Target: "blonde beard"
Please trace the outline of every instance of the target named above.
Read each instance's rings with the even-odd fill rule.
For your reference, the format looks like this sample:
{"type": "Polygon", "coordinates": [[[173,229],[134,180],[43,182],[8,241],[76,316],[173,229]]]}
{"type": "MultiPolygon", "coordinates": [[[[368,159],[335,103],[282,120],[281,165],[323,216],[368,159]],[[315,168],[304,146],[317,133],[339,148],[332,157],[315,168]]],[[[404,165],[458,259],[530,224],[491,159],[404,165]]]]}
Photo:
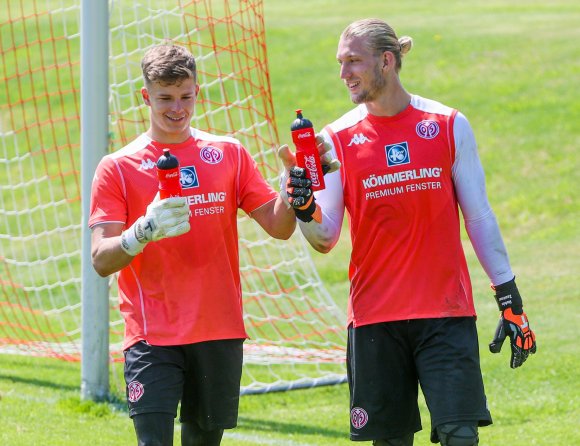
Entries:
{"type": "Polygon", "coordinates": [[[351,99],[353,103],[358,104],[356,105],[374,101],[380,97],[382,93],[387,87],[387,80],[382,76],[381,71],[378,65],[376,65],[374,73],[374,77],[371,84],[369,88],[354,96],[351,95],[351,99]]]}

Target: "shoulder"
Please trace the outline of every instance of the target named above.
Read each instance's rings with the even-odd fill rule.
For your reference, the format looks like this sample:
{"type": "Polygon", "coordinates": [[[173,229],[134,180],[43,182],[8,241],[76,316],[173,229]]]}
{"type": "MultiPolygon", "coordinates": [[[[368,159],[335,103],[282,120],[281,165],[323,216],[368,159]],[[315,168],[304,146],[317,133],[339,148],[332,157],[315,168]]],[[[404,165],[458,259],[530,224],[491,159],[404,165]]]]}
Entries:
{"type": "Polygon", "coordinates": [[[339,118],[327,126],[332,132],[337,133],[341,131],[355,126],[366,118],[368,111],[365,105],[361,104],[343,115],[339,118]]]}
{"type": "Polygon", "coordinates": [[[152,140],[146,134],[142,134],[122,148],[116,151],[106,155],[101,159],[97,167],[100,176],[104,176],[111,175],[115,176],[122,175],[131,175],[137,172],[150,170],[155,168],[156,159],[151,156],[151,147],[152,140]]]}
{"type": "Polygon", "coordinates": [[[217,135],[196,129],[192,129],[192,134],[200,146],[200,154],[203,159],[211,158],[215,159],[224,157],[236,163],[241,163],[242,165],[255,166],[255,162],[251,152],[235,137],[217,135]]]}
{"type": "Polygon", "coordinates": [[[475,136],[468,120],[462,112],[458,112],[455,118],[454,123],[453,130],[457,148],[457,154],[467,151],[468,149],[475,150],[476,148],[475,136]]]}
{"type": "Polygon", "coordinates": [[[128,144],[122,148],[116,151],[105,156],[102,160],[116,160],[132,156],[145,149],[149,146],[152,141],[146,134],[142,134],[128,144]]]}
{"type": "Polygon", "coordinates": [[[201,130],[193,128],[192,127],[191,131],[193,138],[197,140],[206,142],[211,143],[216,143],[231,144],[241,146],[241,142],[237,139],[233,137],[221,135],[218,135],[201,130]]]}
{"type": "Polygon", "coordinates": [[[249,157],[251,156],[249,152],[238,139],[230,136],[218,135],[197,129],[192,129],[192,136],[196,143],[200,149],[200,154],[203,159],[211,158],[216,159],[224,156],[229,158],[233,157],[238,159],[245,155],[249,157]]]}
{"type": "Polygon", "coordinates": [[[453,108],[434,100],[427,99],[413,94],[411,104],[416,109],[428,113],[453,118],[453,128],[457,136],[459,134],[469,134],[472,132],[470,124],[468,120],[464,114],[456,109],[453,108]]]}
{"type": "Polygon", "coordinates": [[[445,116],[451,116],[457,113],[457,110],[453,108],[431,99],[424,98],[420,96],[416,95],[412,95],[411,101],[411,105],[416,109],[420,111],[433,114],[437,114],[445,116]]]}
{"type": "Polygon", "coordinates": [[[147,150],[151,143],[151,139],[144,134],[142,134],[122,148],[106,155],[100,160],[98,167],[99,170],[109,170],[122,169],[122,166],[132,165],[140,163],[143,168],[152,169],[155,165],[154,160],[150,159],[142,153],[147,150]]]}

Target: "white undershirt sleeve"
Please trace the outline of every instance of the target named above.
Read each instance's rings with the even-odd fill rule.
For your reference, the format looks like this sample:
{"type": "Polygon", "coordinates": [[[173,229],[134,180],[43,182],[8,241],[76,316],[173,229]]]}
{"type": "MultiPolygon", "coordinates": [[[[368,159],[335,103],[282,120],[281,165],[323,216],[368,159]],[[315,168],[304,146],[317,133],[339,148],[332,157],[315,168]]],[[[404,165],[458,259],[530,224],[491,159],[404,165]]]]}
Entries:
{"type": "Polygon", "coordinates": [[[481,265],[490,279],[493,285],[498,285],[513,279],[514,275],[511,269],[508,256],[496,218],[490,206],[486,193],[484,172],[478,155],[476,141],[469,122],[463,114],[458,113],[454,122],[454,136],[456,145],[455,160],[452,169],[452,176],[460,208],[464,218],[466,229],[472,245],[481,265]]]}
{"type": "MultiPolygon", "coordinates": [[[[339,238],[342,226],[345,211],[343,195],[343,188],[340,170],[324,176],[325,184],[325,189],[314,193],[316,202],[320,206],[322,213],[322,222],[319,224],[314,221],[306,223],[299,220],[299,226],[302,232],[305,237],[315,250],[325,253],[334,247],[339,238]]],[[[337,158],[336,150],[332,141],[327,132],[323,130],[321,134],[332,147],[331,154],[333,158],[337,158]]]]}

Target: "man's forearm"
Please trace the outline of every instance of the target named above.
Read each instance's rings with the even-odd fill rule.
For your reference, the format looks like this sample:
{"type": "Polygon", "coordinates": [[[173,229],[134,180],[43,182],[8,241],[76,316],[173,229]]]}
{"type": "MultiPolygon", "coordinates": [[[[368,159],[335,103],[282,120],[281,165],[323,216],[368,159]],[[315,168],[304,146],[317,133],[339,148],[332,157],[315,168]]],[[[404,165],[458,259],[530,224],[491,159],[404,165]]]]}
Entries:
{"type": "Polygon", "coordinates": [[[105,277],[119,271],[130,263],[134,257],[126,253],[121,246],[121,236],[103,238],[92,251],[92,262],[95,269],[100,276],[105,277]]]}

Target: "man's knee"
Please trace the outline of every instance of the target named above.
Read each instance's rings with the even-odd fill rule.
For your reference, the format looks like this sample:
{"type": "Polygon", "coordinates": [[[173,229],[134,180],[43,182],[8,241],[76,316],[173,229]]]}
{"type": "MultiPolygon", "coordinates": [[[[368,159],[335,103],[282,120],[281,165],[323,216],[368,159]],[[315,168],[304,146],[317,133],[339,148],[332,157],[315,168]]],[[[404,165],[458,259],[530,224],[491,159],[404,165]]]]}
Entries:
{"type": "Polygon", "coordinates": [[[441,425],[436,428],[438,436],[442,446],[475,446],[479,444],[477,423],[468,423],[470,424],[465,423],[457,424],[450,423],[441,425]]]}
{"type": "Polygon", "coordinates": [[[200,428],[196,422],[182,422],[181,436],[182,446],[219,446],[224,432],[224,429],[218,429],[207,431],[200,428]]]}
{"type": "Polygon", "coordinates": [[[414,432],[403,437],[396,438],[392,439],[388,439],[374,440],[373,442],[373,446],[412,446],[414,439],[414,432]]]}

